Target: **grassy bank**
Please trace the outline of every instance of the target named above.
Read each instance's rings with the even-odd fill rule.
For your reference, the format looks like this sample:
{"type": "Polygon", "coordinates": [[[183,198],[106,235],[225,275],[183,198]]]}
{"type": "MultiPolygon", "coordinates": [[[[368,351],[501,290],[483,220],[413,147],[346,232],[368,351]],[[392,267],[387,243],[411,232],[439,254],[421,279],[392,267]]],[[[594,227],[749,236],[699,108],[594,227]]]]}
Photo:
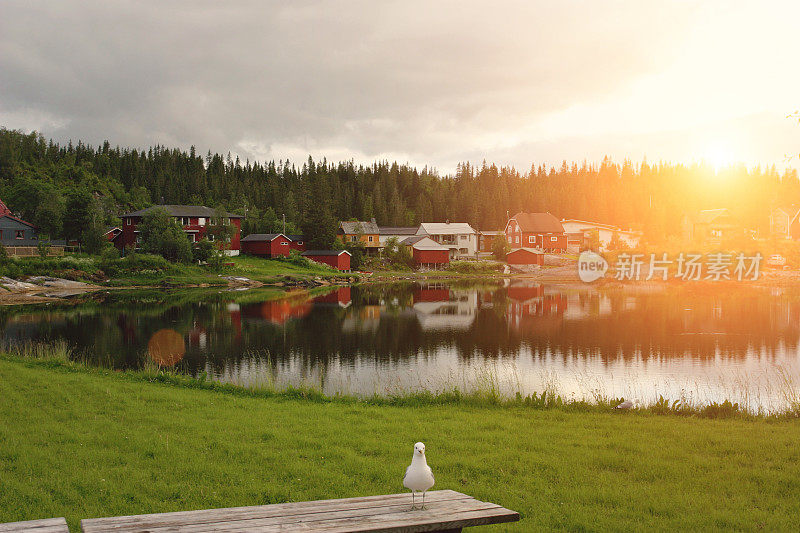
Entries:
{"type": "MultiPolygon", "coordinates": [[[[456,489],[522,512],[523,521],[506,529],[520,531],[542,530],[737,529],[791,530],[800,511],[796,496],[800,488],[800,425],[797,421],[733,418],[710,420],[649,413],[620,413],[562,408],[538,409],[457,404],[431,405],[371,405],[367,402],[310,400],[287,395],[259,396],[195,388],[150,376],[106,372],[73,365],[0,359],[0,480],[0,521],[66,515],[74,531],[82,517],[260,504],[396,492],[403,490],[400,481],[414,441],[425,440],[438,487],[456,489]]],[[[503,531],[500,525],[485,530],[503,531]]]]}

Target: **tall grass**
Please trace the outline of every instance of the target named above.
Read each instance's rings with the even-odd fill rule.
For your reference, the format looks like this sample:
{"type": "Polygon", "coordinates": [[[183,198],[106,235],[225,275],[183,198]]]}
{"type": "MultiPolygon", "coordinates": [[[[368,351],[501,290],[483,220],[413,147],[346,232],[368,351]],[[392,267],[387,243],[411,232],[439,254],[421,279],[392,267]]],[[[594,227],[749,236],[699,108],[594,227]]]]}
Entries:
{"type": "MultiPolygon", "coordinates": [[[[356,394],[345,391],[329,393],[324,390],[329,378],[324,373],[308,376],[295,382],[277,379],[270,360],[266,356],[266,370],[252,376],[231,375],[211,377],[205,371],[196,377],[180,373],[173,367],[162,367],[148,358],[144,358],[139,369],[115,370],[96,367],[79,358],[67,342],[59,340],[51,343],[29,343],[9,345],[0,353],[0,357],[36,363],[71,371],[98,373],[122,377],[126,379],[254,397],[277,397],[324,402],[345,402],[392,406],[421,406],[444,405],[513,407],[608,412],[626,398],[603,395],[599,389],[592,389],[589,398],[559,393],[558,380],[554,374],[543,378],[544,388],[541,392],[523,393],[519,377],[512,373],[510,380],[517,379],[517,385],[503,383],[496,368],[489,366],[481,370],[472,381],[452,379],[435,387],[421,380],[417,387],[403,387],[398,384],[376,389],[370,394],[356,394]]],[[[741,403],[727,399],[720,402],[699,403],[683,395],[677,399],[666,399],[663,395],[632,410],[641,414],[687,416],[705,418],[800,418],[800,393],[791,373],[783,369],[777,373],[781,380],[777,385],[783,393],[786,401],[783,409],[763,410],[749,410],[741,403]]]]}

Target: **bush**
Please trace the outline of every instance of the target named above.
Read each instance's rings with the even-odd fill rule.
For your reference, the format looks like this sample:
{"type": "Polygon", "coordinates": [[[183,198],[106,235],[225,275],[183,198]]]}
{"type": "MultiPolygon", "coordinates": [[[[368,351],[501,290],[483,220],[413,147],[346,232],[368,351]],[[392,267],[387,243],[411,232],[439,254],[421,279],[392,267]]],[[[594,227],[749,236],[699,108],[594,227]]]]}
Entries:
{"type": "Polygon", "coordinates": [[[466,274],[487,274],[502,271],[503,265],[498,263],[487,261],[454,261],[449,263],[446,270],[466,274]]]}

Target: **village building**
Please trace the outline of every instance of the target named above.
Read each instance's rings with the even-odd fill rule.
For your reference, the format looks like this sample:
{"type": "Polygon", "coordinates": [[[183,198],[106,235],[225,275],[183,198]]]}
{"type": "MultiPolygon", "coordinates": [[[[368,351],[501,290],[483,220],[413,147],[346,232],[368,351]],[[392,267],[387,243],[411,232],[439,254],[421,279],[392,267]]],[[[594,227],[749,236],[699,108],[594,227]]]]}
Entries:
{"type": "Polygon", "coordinates": [[[416,234],[430,237],[434,241],[448,248],[450,260],[470,258],[475,258],[478,252],[477,233],[468,223],[453,223],[448,222],[444,223],[421,223],[416,234]]]}
{"type": "Polygon", "coordinates": [[[305,239],[303,235],[293,234],[284,235],[289,239],[290,243],[290,249],[300,252],[306,251],[306,246],[305,239]]]}
{"type": "Polygon", "coordinates": [[[504,232],[512,249],[527,247],[538,249],[549,252],[566,252],[568,245],[564,229],[558,218],[549,213],[530,213],[520,212],[511,217],[507,223],[504,232]]]}
{"type": "Polygon", "coordinates": [[[408,247],[411,252],[415,268],[422,269],[438,269],[449,264],[450,256],[450,249],[445,246],[438,243],[429,237],[422,235],[418,235],[407,238],[400,243],[408,247]]]}
{"type": "Polygon", "coordinates": [[[399,242],[417,234],[418,226],[410,227],[396,227],[378,226],[379,234],[379,240],[381,247],[385,247],[387,242],[392,238],[396,238],[399,242]]]}
{"type": "Polygon", "coordinates": [[[310,260],[327,265],[342,271],[350,271],[351,267],[351,254],[345,250],[309,250],[300,254],[310,260]]]}
{"type": "Polygon", "coordinates": [[[122,229],[119,227],[113,226],[115,227],[107,227],[103,235],[108,241],[113,243],[118,236],[122,234],[122,229]]]}
{"type": "Polygon", "coordinates": [[[282,257],[288,257],[291,249],[291,240],[286,236],[282,234],[251,234],[241,239],[241,252],[245,254],[269,258],[282,257]]]}
{"type": "Polygon", "coordinates": [[[618,227],[612,225],[574,219],[562,219],[561,223],[568,240],[568,246],[579,248],[591,241],[593,233],[597,235],[597,240],[601,250],[606,250],[613,239],[615,234],[621,243],[630,248],[634,248],[638,246],[642,236],[641,232],[630,230],[624,230],[618,227]]]}
{"type": "Polygon", "coordinates": [[[800,239],[800,207],[794,206],[778,207],[771,210],[769,219],[770,231],[771,236],[779,238],[795,240],[800,239]]]}
{"type": "Polygon", "coordinates": [[[542,251],[531,248],[520,248],[511,250],[506,256],[506,262],[510,265],[535,265],[542,266],[544,263],[544,254],[542,251]]]}
{"type": "MultiPolygon", "coordinates": [[[[10,255],[31,256],[38,254],[39,235],[35,226],[14,215],[8,207],[0,199],[0,244],[6,248],[6,252],[10,255]]],[[[63,254],[65,245],[64,241],[56,241],[48,240],[49,254],[54,255],[59,255],[63,254]]]]}
{"type": "Polygon", "coordinates": [[[344,221],[340,222],[337,232],[337,238],[344,244],[361,242],[368,252],[377,252],[381,247],[379,235],[380,234],[378,226],[374,219],[368,222],[362,221],[344,221]]]}
{"type": "Polygon", "coordinates": [[[683,221],[683,228],[684,238],[689,241],[719,243],[745,235],[744,228],[736,223],[727,208],[719,208],[700,211],[694,215],[685,215],[683,221]]]}
{"type": "MultiPolygon", "coordinates": [[[[138,228],[142,221],[142,217],[148,212],[157,208],[165,211],[180,224],[190,242],[194,243],[198,242],[204,238],[213,241],[215,236],[207,233],[208,229],[213,223],[216,213],[215,209],[203,206],[181,205],[158,205],[152,207],[125,214],[121,216],[123,223],[121,236],[115,239],[115,245],[122,250],[128,247],[139,247],[141,241],[138,228]]],[[[235,256],[240,253],[240,233],[242,216],[230,213],[225,213],[225,223],[233,225],[235,231],[226,250],[223,250],[226,255],[235,256]]]]}
{"type": "Polygon", "coordinates": [[[505,238],[505,233],[501,230],[478,230],[478,254],[484,256],[493,254],[493,247],[496,238],[505,238]]]}

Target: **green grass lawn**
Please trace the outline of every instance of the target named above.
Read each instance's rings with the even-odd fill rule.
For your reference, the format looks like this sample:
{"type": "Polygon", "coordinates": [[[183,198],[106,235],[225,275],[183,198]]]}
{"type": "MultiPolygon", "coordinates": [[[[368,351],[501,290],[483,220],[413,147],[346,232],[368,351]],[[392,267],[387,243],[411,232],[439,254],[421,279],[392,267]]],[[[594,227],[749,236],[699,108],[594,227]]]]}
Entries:
{"type": "Polygon", "coordinates": [[[588,530],[794,530],[800,511],[800,426],[797,420],[701,419],[665,415],[449,405],[421,407],[374,406],[357,402],[324,402],[283,398],[261,398],[147,382],[125,376],[0,359],[0,522],[65,515],[75,532],[80,518],[273,503],[402,492],[401,476],[410,460],[413,442],[424,440],[439,488],[454,489],[519,511],[524,518],[519,524],[486,527],[485,531],[588,530]]]}

